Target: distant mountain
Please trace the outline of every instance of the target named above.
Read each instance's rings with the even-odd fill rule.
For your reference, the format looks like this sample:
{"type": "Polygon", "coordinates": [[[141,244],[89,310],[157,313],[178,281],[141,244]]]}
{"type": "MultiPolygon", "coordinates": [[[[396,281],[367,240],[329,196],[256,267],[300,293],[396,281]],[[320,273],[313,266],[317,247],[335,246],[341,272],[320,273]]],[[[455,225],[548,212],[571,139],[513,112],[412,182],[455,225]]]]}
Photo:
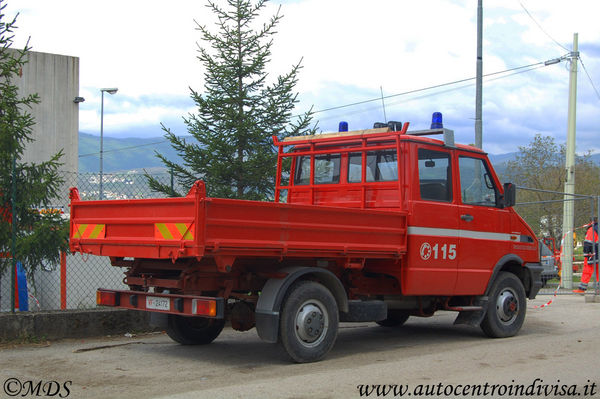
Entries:
{"type": "MultiPolygon", "coordinates": [[[[103,142],[103,171],[107,173],[132,170],[133,169],[163,168],[163,163],[155,156],[155,150],[172,160],[181,160],[172,147],[169,142],[162,137],[144,138],[118,138],[105,136],[103,142]]],[[[99,168],[100,136],[79,132],[79,171],[83,173],[90,172],[98,173],[99,168]]]]}
{"type": "MultiPolygon", "coordinates": [[[[487,154],[498,175],[502,178],[507,167],[509,161],[514,161],[519,152],[512,152],[511,153],[501,154],[487,154]]],[[[600,153],[592,154],[590,158],[593,163],[600,166],[600,153]]]]}
{"type": "Polygon", "coordinates": [[[600,153],[596,154],[594,154],[591,156],[591,160],[597,165],[600,165],[600,153]]]}
{"type": "Polygon", "coordinates": [[[518,153],[516,152],[510,152],[512,153],[500,154],[488,154],[488,157],[494,168],[496,172],[499,176],[502,179],[507,167],[509,161],[513,161],[516,157],[518,153]]]}
{"type": "MultiPolygon", "coordinates": [[[[182,161],[168,142],[163,137],[143,138],[124,138],[104,137],[104,146],[103,168],[105,173],[120,172],[145,169],[156,173],[165,172],[163,164],[155,155],[155,150],[169,159],[175,161],[182,161]]],[[[90,172],[95,173],[99,172],[99,160],[100,140],[99,136],[79,132],[79,171],[83,173],[90,172]]],[[[509,161],[514,160],[518,153],[513,152],[502,154],[488,154],[490,160],[499,175],[503,175],[509,161]]],[[[600,165],[600,154],[593,154],[591,160],[600,165]]],[[[185,136],[187,141],[196,141],[190,136],[185,136]]]]}
{"type": "Polygon", "coordinates": [[[494,166],[502,164],[506,164],[510,161],[513,161],[516,157],[518,153],[519,152],[510,152],[512,153],[498,154],[488,154],[488,156],[491,162],[494,166]]]}

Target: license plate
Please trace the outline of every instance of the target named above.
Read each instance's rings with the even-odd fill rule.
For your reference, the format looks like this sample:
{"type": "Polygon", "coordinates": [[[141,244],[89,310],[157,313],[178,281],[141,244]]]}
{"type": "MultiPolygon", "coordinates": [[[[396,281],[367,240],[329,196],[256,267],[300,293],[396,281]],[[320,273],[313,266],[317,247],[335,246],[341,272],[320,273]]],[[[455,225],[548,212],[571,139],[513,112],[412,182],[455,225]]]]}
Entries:
{"type": "Polygon", "coordinates": [[[146,308],[148,309],[159,310],[169,311],[170,309],[170,298],[146,296],[146,308]]]}

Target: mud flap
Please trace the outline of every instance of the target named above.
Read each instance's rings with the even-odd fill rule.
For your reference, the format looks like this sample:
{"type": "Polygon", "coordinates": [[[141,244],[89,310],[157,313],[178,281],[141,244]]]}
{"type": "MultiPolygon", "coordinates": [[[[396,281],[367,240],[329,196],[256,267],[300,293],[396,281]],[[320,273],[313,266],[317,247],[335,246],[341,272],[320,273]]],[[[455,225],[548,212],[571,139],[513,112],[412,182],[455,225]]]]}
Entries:
{"type": "Polygon", "coordinates": [[[377,300],[363,301],[357,300],[348,300],[349,312],[339,312],[340,322],[365,322],[380,321],[386,319],[388,311],[386,302],[377,300]]]}
{"type": "Polygon", "coordinates": [[[472,306],[479,306],[482,308],[479,310],[464,311],[460,311],[454,322],[455,325],[464,324],[474,326],[478,328],[485,315],[487,311],[489,298],[487,296],[477,297],[472,306]]]}
{"type": "Polygon", "coordinates": [[[541,288],[543,284],[542,283],[541,274],[543,270],[543,266],[538,263],[529,263],[524,265],[527,270],[529,270],[531,284],[529,290],[525,287],[527,294],[528,292],[527,299],[534,299],[541,288]]]}
{"type": "Polygon", "coordinates": [[[168,316],[166,313],[154,312],[150,312],[149,324],[151,327],[158,328],[162,330],[166,330],[168,321],[168,316]]]}

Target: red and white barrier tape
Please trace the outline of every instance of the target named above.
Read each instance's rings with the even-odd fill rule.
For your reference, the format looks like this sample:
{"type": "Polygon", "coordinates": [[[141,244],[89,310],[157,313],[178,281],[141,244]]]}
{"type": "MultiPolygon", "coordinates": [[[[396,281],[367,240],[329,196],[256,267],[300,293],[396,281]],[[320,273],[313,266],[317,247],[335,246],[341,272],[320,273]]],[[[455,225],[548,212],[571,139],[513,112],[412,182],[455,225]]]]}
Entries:
{"type": "MultiPolygon", "coordinates": [[[[533,306],[533,309],[539,309],[547,307],[553,302],[559,290],[562,285],[562,278],[563,274],[561,269],[560,276],[560,280],[553,294],[553,297],[547,302],[542,305],[537,305],[533,306]]],[[[584,228],[591,226],[591,224],[587,224],[577,227],[575,227],[574,230],[584,228]]],[[[564,243],[566,236],[570,233],[568,232],[564,234],[562,238],[561,243],[564,243]]],[[[562,250],[562,244],[561,246],[561,252],[562,250]]]]}

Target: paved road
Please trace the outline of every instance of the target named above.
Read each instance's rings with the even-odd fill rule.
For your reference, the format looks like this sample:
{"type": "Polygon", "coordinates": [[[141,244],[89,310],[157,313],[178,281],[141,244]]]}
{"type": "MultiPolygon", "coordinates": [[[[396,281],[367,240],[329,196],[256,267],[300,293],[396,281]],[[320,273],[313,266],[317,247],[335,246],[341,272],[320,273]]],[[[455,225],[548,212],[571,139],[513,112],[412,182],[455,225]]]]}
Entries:
{"type": "MultiPolygon", "coordinates": [[[[21,387],[20,395],[40,381],[49,389],[60,390],[56,397],[93,398],[360,398],[359,385],[384,384],[379,389],[395,385],[399,397],[399,388],[408,389],[411,396],[444,397],[443,393],[458,397],[514,397],[519,392],[525,397],[555,397],[573,392],[580,397],[600,397],[600,303],[585,303],[581,296],[558,296],[550,306],[538,310],[532,307],[547,302],[552,297],[542,296],[530,302],[525,324],[519,336],[507,339],[488,339],[477,328],[452,325],[454,313],[441,312],[428,319],[411,318],[401,329],[382,328],[373,323],[343,324],[335,347],[324,361],[311,364],[292,364],[278,346],[261,342],[254,330],[242,333],[227,328],[213,344],[201,347],[179,346],[163,334],[64,341],[35,346],[5,347],[0,350],[0,384],[13,393],[21,387]],[[427,391],[436,395],[424,396],[427,391]]],[[[0,390],[0,398],[9,397],[0,390]]]]}

